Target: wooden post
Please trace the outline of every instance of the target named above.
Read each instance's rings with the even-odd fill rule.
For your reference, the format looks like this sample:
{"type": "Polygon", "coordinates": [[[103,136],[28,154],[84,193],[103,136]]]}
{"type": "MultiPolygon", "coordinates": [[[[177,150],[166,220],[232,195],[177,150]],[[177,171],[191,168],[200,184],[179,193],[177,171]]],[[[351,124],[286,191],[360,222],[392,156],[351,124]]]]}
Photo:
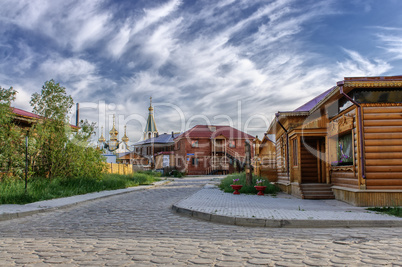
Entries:
{"type": "Polygon", "coordinates": [[[245,165],[246,175],[246,185],[252,185],[252,181],[251,164],[250,165],[251,157],[251,153],[250,144],[249,140],[246,140],[245,143],[245,152],[246,156],[245,160],[246,166],[245,165]]]}

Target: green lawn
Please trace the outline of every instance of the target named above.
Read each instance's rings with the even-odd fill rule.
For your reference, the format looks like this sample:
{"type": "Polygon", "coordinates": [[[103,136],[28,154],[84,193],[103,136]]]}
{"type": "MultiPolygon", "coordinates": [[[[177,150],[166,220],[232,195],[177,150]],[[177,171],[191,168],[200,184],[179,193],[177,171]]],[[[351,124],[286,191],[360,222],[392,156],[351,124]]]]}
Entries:
{"type": "Polygon", "coordinates": [[[137,172],[131,175],[104,174],[101,178],[55,178],[51,180],[42,178],[34,178],[30,180],[29,179],[27,193],[25,193],[25,186],[24,181],[20,180],[0,181],[0,204],[23,204],[52,199],[108,190],[120,189],[134,186],[150,184],[156,181],[160,180],[158,173],[146,172],[137,172]]]}
{"type": "Polygon", "coordinates": [[[400,217],[402,217],[402,207],[377,207],[373,208],[368,208],[368,210],[384,213],[395,216],[400,217]]]}

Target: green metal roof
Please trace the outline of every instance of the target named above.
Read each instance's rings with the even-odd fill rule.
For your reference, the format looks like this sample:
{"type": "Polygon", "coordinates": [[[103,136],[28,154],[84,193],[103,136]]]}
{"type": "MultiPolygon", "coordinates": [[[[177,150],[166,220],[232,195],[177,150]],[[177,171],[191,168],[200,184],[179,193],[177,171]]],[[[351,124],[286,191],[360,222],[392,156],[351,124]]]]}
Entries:
{"type": "Polygon", "coordinates": [[[152,113],[150,112],[147,120],[147,124],[144,132],[157,132],[156,124],[152,113]]]}

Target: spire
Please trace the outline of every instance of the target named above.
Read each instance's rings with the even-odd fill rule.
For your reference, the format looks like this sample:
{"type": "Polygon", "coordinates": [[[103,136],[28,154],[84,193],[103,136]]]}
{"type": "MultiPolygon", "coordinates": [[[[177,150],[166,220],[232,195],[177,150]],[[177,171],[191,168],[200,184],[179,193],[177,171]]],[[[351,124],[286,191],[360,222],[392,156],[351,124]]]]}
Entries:
{"type": "Polygon", "coordinates": [[[110,135],[110,140],[117,140],[118,132],[115,127],[115,115],[113,115],[113,126],[109,133],[110,135]]]}
{"type": "Polygon", "coordinates": [[[158,132],[157,130],[153,112],[152,101],[152,97],[150,97],[150,105],[148,109],[149,111],[149,113],[146,126],[144,132],[144,140],[154,137],[156,137],[158,132]]]}
{"type": "Polygon", "coordinates": [[[122,137],[122,141],[126,143],[130,140],[129,139],[126,134],[126,124],[124,127],[124,136],[122,137]]]}
{"type": "Polygon", "coordinates": [[[103,125],[101,128],[101,135],[99,139],[98,138],[98,142],[103,143],[106,141],[106,140],[103,134],[103,125]]]}

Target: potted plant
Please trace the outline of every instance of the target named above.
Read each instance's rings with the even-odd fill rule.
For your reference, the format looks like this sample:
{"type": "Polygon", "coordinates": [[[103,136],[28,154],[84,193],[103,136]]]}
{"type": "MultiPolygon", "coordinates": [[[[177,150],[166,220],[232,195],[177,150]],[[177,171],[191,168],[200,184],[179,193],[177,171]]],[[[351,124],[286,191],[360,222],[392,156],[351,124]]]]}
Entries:
{"type": "Polygon", "coordinates": [[[243,185],[240,185],[239,183],[239,179],[233,179],[233,183],[234,184],[230,185],[234,190],[233,194],[241,194],[239,193],[241,192],[237,191],[241,189],[243,185]]]}
{"type": "Polygon", "coordinates": [[[257,195],[264,195],[264,192],[266,188],[266,186],[263,186],[264,180],[262,179],[258,180],[257,178],[256,182],[256,186],[253,187],[255,187],[257,191],[259,191],[257,195]]]}

